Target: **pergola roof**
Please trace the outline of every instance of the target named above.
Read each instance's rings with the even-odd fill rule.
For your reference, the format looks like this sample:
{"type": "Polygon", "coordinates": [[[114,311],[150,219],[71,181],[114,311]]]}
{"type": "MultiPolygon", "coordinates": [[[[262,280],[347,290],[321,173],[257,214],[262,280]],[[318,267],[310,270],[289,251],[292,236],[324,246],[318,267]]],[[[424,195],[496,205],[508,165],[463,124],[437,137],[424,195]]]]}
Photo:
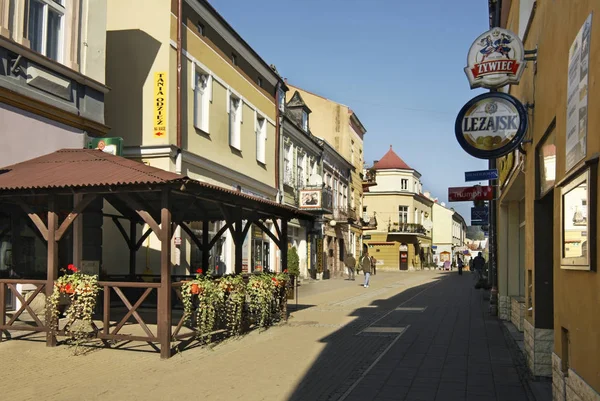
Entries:
{"type": "Polygon", "coordinates": [[[312,215],[289,206],[203,182],[181,175],[143,164],[139,162],[92,149],[64,149],[0,169],[0,198],[36,195],[63,195],[81,193],[103,194],[122,214],[134,219],[138,219],[136,213],[132,212],[132,206],[112,194],[129,194],[137,202],[156,212],[160,210],[161,189],[170,189],[173,194],[174,209],[174,217],[181,221],[210,220],[225,220],[223,206],[228,206],[242,213],[242,218],[287,218],[313,219],[312,215]]]}

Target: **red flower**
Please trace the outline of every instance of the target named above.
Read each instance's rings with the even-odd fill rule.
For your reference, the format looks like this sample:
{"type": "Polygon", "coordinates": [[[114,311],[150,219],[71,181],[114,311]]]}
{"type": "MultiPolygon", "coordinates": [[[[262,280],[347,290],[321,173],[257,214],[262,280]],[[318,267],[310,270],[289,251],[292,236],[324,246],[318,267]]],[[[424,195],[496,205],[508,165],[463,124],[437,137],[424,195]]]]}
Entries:
{"type": "Polygon", "coordinates": [[[272,281],[276,281],[278,280],[274,277],[272,277],[272,281]]]}
{"type": "Polygon", "coordinates": [[[203,274],[203,270],[202,268],[198,268],[196,271],[196,273],[201,274],[199,275],[203,274]]]}
{"type": "Polygon", "coordinates": [[[288,269],[286,269],[288,268],[284,269],[283,273],[288,273],[288,269]]]}
{"type": "Polygon", "coordinates": [[[69,264],[68,266],[68,270],[73,271],[74,273],[78,271],[78,269],[73,265],[75,264],[69,264]]]}
{"type": "Polygon", "coordinates": [[[199,292],[199,288],[198,284],[192,284],[191,287],[191,293],[194,294],[198,294],[199,292]]]}
{"type": "Polygon", "coordinates": [[[74,292],[74,290],[70,283],[66,285],[64,289],[67,294],[73,294],[74,292]]]}

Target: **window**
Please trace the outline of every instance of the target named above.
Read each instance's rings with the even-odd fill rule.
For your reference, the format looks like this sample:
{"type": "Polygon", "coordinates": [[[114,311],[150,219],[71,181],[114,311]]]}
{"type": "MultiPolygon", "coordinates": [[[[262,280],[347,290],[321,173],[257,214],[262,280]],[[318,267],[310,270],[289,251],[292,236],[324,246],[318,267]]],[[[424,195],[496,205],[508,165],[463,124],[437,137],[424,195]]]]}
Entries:
{"type": "Polygon", "coordinates": [[[414,211],[414,219],[413,223],[418,224],[418,209],[415,208],[414,211]]]}
{"type": "Polygon", "coordinates": [[[308,113],[305,111],[303,111],[302,114],[302,128],[306,131],[308,131],[308,113]]]}
{"type": "Polygon", "coordinates": [[[401,179],[401,190],[408,190],[408,179],[401,179]]]}
{"type": "Polygon", "coordinates": [[[305,173],[304,174],[305,157],[304,155],[299,153],[297,157],[297,186],[298,188],[302,188],[305,186],[306,182],[305,173]]]}
{"type": "Polygon", "coordinates": [[[351,188],[350,191],[351,201],[350,199],[351,204],[351,208],[355,209],[355,197],[354,188],[351,188]]]}
{"type": "Polygon", "coordinates": [[[28,37],[32,49],[56,61],[62,61],[63,22],[65,13],[64,0],[30,0],[29,6],[28,37]]]}
{"type": "Polygon", "coordinates": [[[194,80],[194,124],[195,128],[199,129],[207,133],[209,132],[209,103],[212,99],[212,77],[203,71],[196,70],[194,80]]]}
{"type": "Polygon", "coordinates": [[[334,179],[333,182],[333,207],[336,208],[337,208],[339,204],[338,195],[339,192],[338,183],[337,179],[334,179]]]}
{"type": "Polygon", "coordinates": [[[238,65],[237,62],[237,57],[236,55],[232,53],[231,58],[232,64],[237,66],[238,65]]]}
{"type": "Polygon", "coordinates": [[[345,184],[343,187],[343,201],[342,206],[345,210],[348,206],[348,188],[345,184]]]}
{"type": "Polygon", "coordinates": [[[257,115],[255,121],[256,125],[255,129],[256,133],[256,158],[259,163],[266,164],[266,141],[267,139],[266,120],[264,117],[257,115]]]}
{"type": "Polygon", "coordinates": [[[204,25],[200,22],[198,22],[196,28],[197,26],[198,33],[202,36],[206,35],[205,34],[205,29],[204,25]]]}
{"type": "Polygon", "coordinates": [[[354,142],[355,141],[351,140],[350,153],[350,161],[353,166],[355,161],[354,154],[354,142]]]}
{"type": "Polygon", "coordinates": [[[261,77],[259,77],[258,76],[257,81],[258,86],[262,88],[263,86],[263,81],[261,77]]]}
{"type": "Polygon", "coordinates": [[[230,146],[238,150],[241,150],[241,131],[242,109],[242,103],[240,99],[231,94],[230,93],[228,105],[229,110],[229,142],[230,146]]]}
{"type": "Polygon", "coordinates": [[[285,91],[281,88],[279,88],[278,91],[278,100],[279,110],[282,112],[284,112],[285,108],[285,91]]]}
{"type": "Polygon", "coordinates": [[[370,221],[369,220],[368,211],[367,206],[363,206],[362,211],[363,215],[362,219],[366,222],[370,221]]]}
{"type": "Polygon", "coordinates": [[[292,179],[291,158],[291,154],[292,150],[291,146],[284,146],[284,184],[291,185],[292,183],[292,179]]]}
{"type": "Polygon", "coordinates": [[[406,206],[399,206],[399,223],[408,223],[408,207],[406,206]]]}

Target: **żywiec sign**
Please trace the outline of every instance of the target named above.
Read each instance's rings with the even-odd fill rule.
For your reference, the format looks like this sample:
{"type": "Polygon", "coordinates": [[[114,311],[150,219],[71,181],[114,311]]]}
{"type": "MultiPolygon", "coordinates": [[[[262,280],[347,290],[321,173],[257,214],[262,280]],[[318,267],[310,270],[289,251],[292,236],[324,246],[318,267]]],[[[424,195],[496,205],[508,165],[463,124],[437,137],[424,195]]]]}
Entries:
{"type": "Polygon", "coordinates": [[[477,96],[465,104],[458,114],[455,124],[455,135],[462,148],[472,156],[483,159],[498,158],[514,150],[522,141],[527,130],[527,113],[525,108],[516,98],[501,92],[491,92],[477,96]]]}
{"type": "Polygon", "coordinates": [[[523,44],[517,35],[508,30],[500,28],[494,28],[479,36],[472,45],[469,51],[465,71],[472,89],[480,87],[491,89],[495,89],[500,88],[508,84],[518,84],[524,69],[525,65],[523,44]]]}
{"type": "Polygon", "coordinates": [[[448,188],[448,201],[451,202],[465,201],[486,200],[491,200],[493,196],[492,186],[474,186],[472,187],[454,187],[448,188]]]}

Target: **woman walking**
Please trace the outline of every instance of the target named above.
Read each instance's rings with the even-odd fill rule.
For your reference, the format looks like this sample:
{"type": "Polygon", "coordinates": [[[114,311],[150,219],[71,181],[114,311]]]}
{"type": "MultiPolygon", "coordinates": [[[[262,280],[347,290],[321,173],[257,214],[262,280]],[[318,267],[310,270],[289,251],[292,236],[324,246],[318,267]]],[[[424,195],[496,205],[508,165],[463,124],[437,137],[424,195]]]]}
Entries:
{"type": "Polygon", "coordinates": [[[368,288],[369,287],[369,283],[371,272],[371,259],[368,254],[368,248],[365,248],[363,255],[361,259],[360,264],[365,276],[364,287],[364,288],[368,288]]]}

